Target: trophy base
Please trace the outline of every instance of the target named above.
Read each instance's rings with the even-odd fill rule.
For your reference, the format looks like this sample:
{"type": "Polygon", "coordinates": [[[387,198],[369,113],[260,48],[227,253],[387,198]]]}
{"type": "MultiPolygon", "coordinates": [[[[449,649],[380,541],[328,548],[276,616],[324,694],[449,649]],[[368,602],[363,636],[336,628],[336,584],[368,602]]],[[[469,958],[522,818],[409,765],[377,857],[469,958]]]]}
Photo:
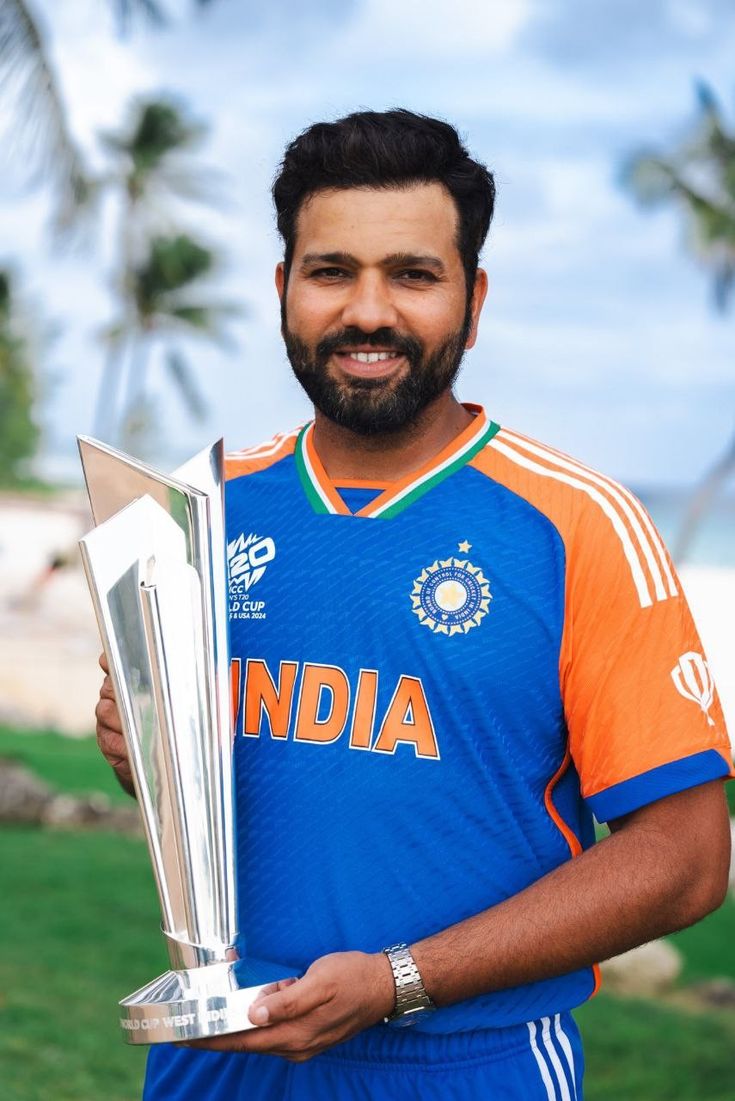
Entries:
{"type": "Polygon", "coordinates": [[[169,971],[120,1001],[120,1024],[126,1043],[137,1045],[146,1045],[206,1038],[241,1031],[255,1027],[248,1018],[248,1010],[260,993],[271,984],[291,976],[289,972],[275,965],[247,959],[213,964],[186,970],[169,971]]]}

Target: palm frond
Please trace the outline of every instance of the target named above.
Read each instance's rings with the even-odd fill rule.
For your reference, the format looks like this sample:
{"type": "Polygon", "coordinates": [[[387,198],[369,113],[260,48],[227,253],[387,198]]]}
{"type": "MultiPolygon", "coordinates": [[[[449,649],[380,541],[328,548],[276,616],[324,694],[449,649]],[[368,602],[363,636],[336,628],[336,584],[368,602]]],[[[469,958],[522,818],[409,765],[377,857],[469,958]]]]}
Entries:
{"type": "Polygon", "coordinates": [[[128,33],[135,17],[140,15],[151,25],[157,28],[165,26],[168,21],[167,16],[161,4],[154,0],[111,0],[113,11],[119,31],[123,35],[128,33]]]}
{"type": "MultiPolygon", "coordinates": [[[[139,15],[155,28],[165,27],[169,21],[168,15],[164,5],[155,0],[110,0],[119,30],[123,34],[128,32],[135,17],[139,15]]],[[[191,0],[194,8],[204,9],[212,4],[213,0],[191,0]]]]}
{"type": "Polygon", "coordinates": [[[146,261],[132,273],[134,298],[139,314],[143,316],[156,313],[158,303],[168,295],[190,285],[211,272],[216,264],[214,253],[185,234],[179,234],[174,237],[156,237],[150,244],[150,249],[146,261]]]}
{"type": "Polygon", "coordinates": [[[629,190],[640,204],[645,207],[657,205],[668,198],[673,191],[676,172],[675,167],[650,150],[641,150],[624,162],[620,175],[621,184],[629,190]]]}
{"type": "Polygon", "coordinates": [[[666,153],[649,149],[642,150],[630,157],[623,167],[620,181],[643,206],[659,205],[668,201],[679,204],[685,215],[688,241],[692,249],[710,270],[715,303],[718,309],[725,309],[735,288],[735,135],[728,129],[717,99],[708,85],[700,81],[696,88],[699,114],[695,128],[688,138],[666,153]]]}
{"type": "Polygon", "coordinates": [[[56,195],[55,227],[61,232],[70,229],[96,193],[83,157],[70,132],[57,79],[46,50],[45,37],[37,18],[23,0],[2,0],[0,8],[0,90],[8,104],[9,128],[5,144],[7,159],[15,167],[23,165],[23,183],[30,187],[45,179],[52,182],[56,195]]]}

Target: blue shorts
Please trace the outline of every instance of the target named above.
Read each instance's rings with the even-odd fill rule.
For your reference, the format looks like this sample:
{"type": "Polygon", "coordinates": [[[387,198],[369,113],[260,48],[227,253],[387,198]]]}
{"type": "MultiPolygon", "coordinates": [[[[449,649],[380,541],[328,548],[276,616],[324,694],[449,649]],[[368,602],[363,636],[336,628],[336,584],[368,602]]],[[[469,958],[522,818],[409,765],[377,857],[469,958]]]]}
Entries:
{"type": "Polygon", "coordinates": [[[164,1045],[151,1049],[143,1101],[478,1101],[582,1101],[583,1054],[579,1033],[571,1014],[564,1013],[509,1028],[440,1035],[380,1026],[371,1029],[305,1063],[291,1063],[277,1057],[252,1054],[226,1055],[164,1045]]]}

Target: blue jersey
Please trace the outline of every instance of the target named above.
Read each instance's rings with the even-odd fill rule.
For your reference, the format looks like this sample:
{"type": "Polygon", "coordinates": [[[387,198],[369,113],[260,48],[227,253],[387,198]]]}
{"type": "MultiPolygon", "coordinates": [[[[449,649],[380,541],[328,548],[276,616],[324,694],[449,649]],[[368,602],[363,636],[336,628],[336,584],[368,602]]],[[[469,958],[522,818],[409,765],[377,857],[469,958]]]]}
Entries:
{"type": "MultiPolygon", "coordinates": [[[[612,819],[668,794],[730,772],[729,743],[709,671],[672,565],[647,514],[628,491],[575,461],[495,425],[475,406],[470,426],[424,468],[391,485],[331,484],[314,448],[312,426],[229,458],[226,493],[238,836],[239,922],[248,953],[301,972],[322,954],[345,950],[375,952],[394,942],[414,942],[517,894],[594,842],[593,818],[612,819]]],[[[512,1026],[561,1013],[590,997],[597,985],[596,969],[585,970],[487,994],[432,1012],[415,1027],[432,1034],[512,1026]]]]}

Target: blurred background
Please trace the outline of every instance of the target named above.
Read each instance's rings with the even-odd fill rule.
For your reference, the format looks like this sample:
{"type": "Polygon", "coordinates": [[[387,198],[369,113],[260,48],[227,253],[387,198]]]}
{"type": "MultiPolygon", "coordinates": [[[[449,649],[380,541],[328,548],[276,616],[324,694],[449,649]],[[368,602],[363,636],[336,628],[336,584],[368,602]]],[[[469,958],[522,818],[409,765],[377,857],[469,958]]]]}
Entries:
{"type": "MultiPolygon", "coordinates": [[[[0,856],[5,896],[0,913],[0,1091],[10,1101],[130,1101],[140,1093],[142,1055],[118,1041],[115,1001],[165,968],[153,888],[135,818],[89,738],[99,682],[97,635],[75,543],[89,526],[75,444],[76,433],[90,433],[170,468],[222,434],[232,450],[254,444],[309,417],[283,353],[272,273],[280,253],[268,191],[285,144],[308,124],[359,109],[401,106],[447,118],[497,177],[497,211],[484,256],[491,288],[477,346],[466,359],[458,391],[501,423],[535,436],[624,481],[640,494],[674,551],[729,718],[735,730],[735,24],[729,0],[452,0],[277,0],[251,5],[221,0],[0,0],[0,856]]],[[[578,1014],[588,1044],[588,1099],[732,1099],[735,998],[734,901],[702,924],[609,967],[607,990],[578,1014]]]]}

